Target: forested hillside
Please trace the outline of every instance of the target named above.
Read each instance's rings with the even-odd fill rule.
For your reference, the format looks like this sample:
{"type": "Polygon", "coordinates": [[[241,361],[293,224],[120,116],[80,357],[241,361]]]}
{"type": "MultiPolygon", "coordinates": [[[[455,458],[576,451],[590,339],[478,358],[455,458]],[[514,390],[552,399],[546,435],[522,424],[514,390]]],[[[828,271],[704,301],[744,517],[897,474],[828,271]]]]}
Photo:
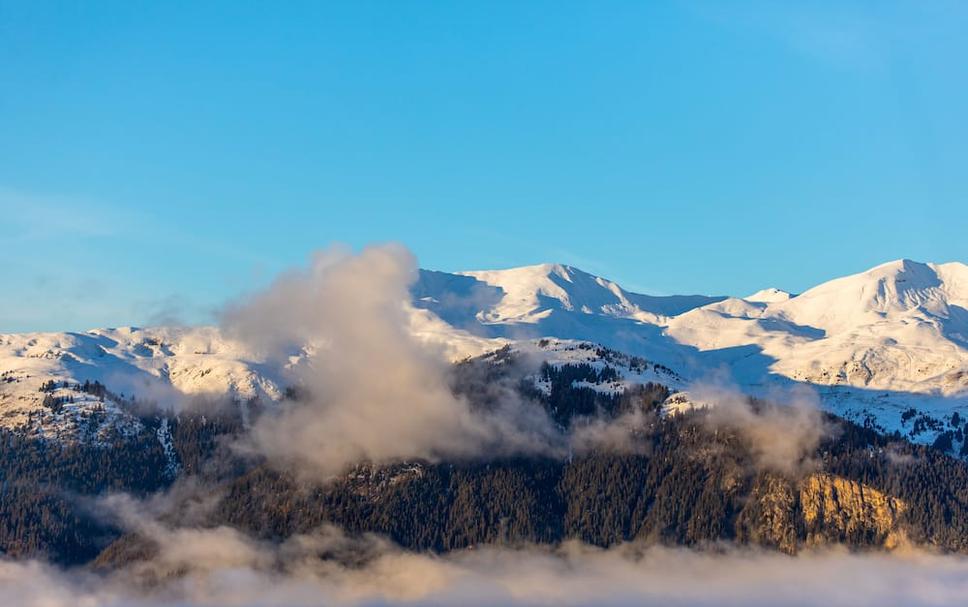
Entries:
{"type": "Polygon", "coordinates": [[[92,508],[94,497],[115,491],[144,496],[190,479],[197,491],[215,498],[201,525],[227,525],[272,542],[331,523],[352,532],[375,532],[411,549],[445,551],[484,544],[556,543],[570,538],[605,547],[628,540],[700,547],[726,542],[760,545],[791,553],[818,544],[843,543],[856,548],[890,548],[906,542],[926,543],[948,551],[968,552],[968,465],[943,453],[827,415],[825,421],[832,429],[794,472],[763,466],[749,437],[739,430],[709,424],[709,410],[695,409],[675,415],[661,414],[669,390],[655,383],[616,393],[598,388],[612,379],[609,367],[581,364],[540,367],[536,380],[527,377],[510,349],[455,366],[454,391],[469,397],[476,407],[494,406],[494,385],[509,384],[524,398],[545,409],[558,426],[567,430],[595,419],[614,420],[634,414],[638,423],[629,444],[620,449],[577,450],[566,457],[506,457],[404,462],[381,466],[363,463],[327,482],[308,480],[241,453],[236,444],[245,431],[239,407],[178,416],[167,422],[179,476],[171,478],[168,456],[157,436],[161,421],[156,417],[141,417],[142,432],[132,437],[117,436],[110,446],[58,445],[5,432],[0,439],[0,549],[14,557],[37,556],[72,565],[97,560],[106,567],[151,555],[151,542],[128,533],[92,508]]]}

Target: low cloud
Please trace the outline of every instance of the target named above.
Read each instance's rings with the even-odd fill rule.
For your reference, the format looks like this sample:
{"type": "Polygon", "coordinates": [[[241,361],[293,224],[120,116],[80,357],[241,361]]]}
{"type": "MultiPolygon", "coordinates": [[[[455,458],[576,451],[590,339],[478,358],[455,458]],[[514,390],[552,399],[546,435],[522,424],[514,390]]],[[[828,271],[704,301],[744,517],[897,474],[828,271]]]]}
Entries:
{"type": "Polygon", "coordinates": [[[632,402],[636,405],[631,410],[614,418],[590,417],[578,419],[571,429],[569,442],[574,453],[583,454],[596,451],[623,454],[640,454],[645,452],[651,444],[640,439],[645,432],[646,428],[656,420],[656,411],[645,408],[645,403],[632,402]]]}
{"type": "MultiPolygon", "coordinates": [[[[242,447],[265,456],[278,467],[326,479],[361,461],[380,463],[409,459],[439,460],[504,455],[547,455],[556,457],[598,449],[633,453],[639,445],[635,434],[647,424],[646,413],[637,409],[611,420],[595,418],[579,420],[567,435],[556,428],[539,405],[525,400],[512,388],[477,382],[495,395],[483,408],[469,392],[456,396],[452,388],[452,369],[443,351],[430,342],[413,337],[412,326],[411,288],[418,276],[416,260],[404,247],[394,244],[369,247],[358,253],[337,246],[314,254],[308,267],[284,274],[267,288],[226,308],[221,320],[224,332],[273,365],[285,368],[303,396],[258,418],[242,447]]],[[[810,458],[822,438],[831,431],[812,392],[792,389],[755,403],[723,381],[708,381],[689,388],[693,401],[713,404],[705,418],[713,429],[729,428],[748,440],[757,465],[793,475],[812,465],[810,458]]]]}
{"type": "Polygon", "coordinates": [[[442,352],[414,338],[409,329],[409,289],[417,276],[417,263],[402,245],[366,247],[359,255],[337,246],[314,255],[308,268],[284,274],[263,291],[226,308],[222,316],[223,330],[272,362],[289,367],[293,382],[301,387],[306,397],[260,418],[252,429],[249,447],[282,466],[328,478],[359,461],[383,462],[409,458],[434,460],[498,454],[555,452],[554,433],[548,419],[517,399],[510,399],[487,411],[475,411],[465,398],[454,396],[448,381],[449,365],[442,352]]]}
{"type": "Polygon", "coordinates": [[[814,466],[812,457],[821,440],[835,431],[821,411],[816,393],[806,387],[772,392],[767,398],[755,401],[724,382],[715,380],[693,385],[689,390],[690,400],[707,408],[704,420],[712,430],[724,429],[736,432],[749,443],[755,462],[762,467],[790,475],[795,475],[814,466]]]}
{"type": "Polygon", "coordinates": [[[147,607],[176,604],[187,607],[276,605],[287,606],[330,605],[601,605],[760,606],[797,605],[908,606],[961,604],[968,589],[968,559],[913,551],[900,554],[856,554],[841,550],[811,552],[793,557],[755,550],[708,552],[626,545],[604,550],[573,542],[558,547],[484,548],[440,556],[405,552],[376,537],[351,538],[334,528],[324,528],[311,535],[297,536],[280,545],[260,544],[227,529],[170,530],[158,559],[140,566],[169,572],[150,586],[140,583],[135,570],[127,569],[103,576],[77,571],[67,572],[36,563],[0,562],[0,603],[28,607],[106,606],[147,607]]]}

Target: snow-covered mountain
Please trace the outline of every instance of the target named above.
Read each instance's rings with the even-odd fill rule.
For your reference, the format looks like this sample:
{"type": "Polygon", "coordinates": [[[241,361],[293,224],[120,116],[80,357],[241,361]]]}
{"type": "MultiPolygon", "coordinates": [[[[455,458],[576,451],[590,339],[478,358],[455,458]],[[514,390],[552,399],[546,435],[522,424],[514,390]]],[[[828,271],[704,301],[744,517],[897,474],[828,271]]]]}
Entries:
{"type": "Polygon", "coordinates": [[[424,272],[414,290],[415,306],[428,310],[455,328],[477,336],[510,338],[550,336],[593,341],[696,371],[728,364],[741,383],[759,383],[773,376],[825,385],[843,385],[928,394],[953,395],[968,390],[968,323],[968,266],[960,263],[926,264],[903,260],[881,265],[866,272],[830,281],[795,296],[777,289],[766,289],[746,298],[691,296],[652,297],[628,292],[616,284],[568,266],[550,265],[455,274],[424,272]]]}
{"type": "MultiPolygon", "coordinates": [[[[549,264],[501,270],[448,273],[422,270],[412,289],[412,331],[423,339],[443,344],[454,359],[489,351],[510,343],[539,352],[554,362],[578,342],[590,342],[649,361],[670,372],[661,378],[678,390],[695,381],[726,377],[747,392],[760,393],[804,383],[817,387],[824,405],[838,413],[909,435],[917,420],[908,412],[912,407],[928,419],[913,438],[932,441],[955,411],[968,414],[968,266],[960,263],[927,264],[900,259],[852,276],[831,280],[797,295],[769,288],[744,298],[700,296],[650,296],[629,292],[613,282],[565,265],[549,264]]],[[[159,401],[187,396],[231,395],[239,399],[277,400],[286,388],[285,369],[275,367],[208,326],[196,328],[108,329],[77,333],[0,335],[0,425],[34,427],[48,433],[69,433],[86,424],[96,406],[105,411],[94,419],[107,424],[131,397],[159,401]],[[94,380],[110,389],[109,398],[93,398],[81,385],[94,380]],[[63,401],[56,414],[43,405],[44,398],[63,401]]]]}
{"type": "Polygon", "coordinates": [[[145,328],[98,329],[85,332],[0,334],[0,426],[52,437],[72,437],[82,433],[96,438],[109,428],[135,424],[125,413],[140,401],[165,405],[188,398],[235,397],[241,400],[256,398],[275,400],[282,396],[280,373],[261,362],[234,342],[222,338],[217,329],[211,327],[183,328],[145,328]]]}
{"type": "Polygon", "coordinates": [[[743,299],[749,302],[760,303],[775,303],[787,300],[795,296],[793,294],[776,288],[767,288],[745,297],[743,299]]]}
{"type": "Polygon", "coordinates": [[[829,281],[796,295],[770,287],[744,298],[691,296],[653,297],[629,293],[614,283],[567,266],[551,265],[456,274],[424,273],[414,290],[416,305],[445,320],[459,335],[511,339],[548,336],[585,340],[639,356],[674,369],[689,381],[729,381],[746,392],[768,395],[800,383],[815,387],[824,405],[838,414],[925,442],[933,441],[956,411],[963,417],[968,409],[968,266],[962,263],[928,264],[900,259],[861,273],[829,281]]]}
{"type": "Polygon", "coordinates": [[[663,329],[671,319],[690,310],[727,299],[700,295],[651,296],[628,292],[613,282],[562,264],[543,264],[503,270],[474,271],[455,274],[423,270],[412,290],[415,306],[444,321],[451,329],[446,339],[454,339],[459,335],[489,339],[518,340],[551,337],[590,341],[618,350],[645,356],[676,368],[688,368],[693,364],[689,352],[663,335],[663,329]]]}
{"type": "MultiPolygon", "coordinates": [[[[841,385],[927,394],[956,395],[968,389],[968,266],[958,263],[936,265],[902,260],[881,265],[869,271],[824,283],[795,297],[768,302],[731,299],[704,306],[672,319],[666,326],[666,335],[706,352],[754,346],[761,361],[744,370],[746,379],[755,380],[759,370],[814,384],[841,385]],[[765,369],[754,368],[760,362],[769,362],[765,369]]],[[[742,361],[729,360],[743,367],[742,361]]]]}
{"type": "Polygon", "coordinates": [[[651,296],[628,292],[614,282],[595,276],[573,267],[559,264],[541,264],[502,270],[471,271],[454,274],[423,270],[417,283],[412,290],[416,306],[430,310],[451,324],[458,326],[473,322],[492,327],[492,333],[502,333],[501,327],[519,325],[522,330],[531,324],[538,333],[553,331],[556,325],[574,323],[576,318],[598,318],[635,321],[647,324],[660,324],[666,319],[698,307],[725,299],[700,295],[651,296]]]}

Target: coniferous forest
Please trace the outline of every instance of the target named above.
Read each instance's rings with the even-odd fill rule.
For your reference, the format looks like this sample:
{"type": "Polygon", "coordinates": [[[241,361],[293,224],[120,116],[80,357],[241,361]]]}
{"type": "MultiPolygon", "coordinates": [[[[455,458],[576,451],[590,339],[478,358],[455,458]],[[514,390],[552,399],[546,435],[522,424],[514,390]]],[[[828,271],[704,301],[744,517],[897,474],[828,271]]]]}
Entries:
{"type": "MultiPolygon", "coordinates": [[[[64,564],[119,564],[151,554],[151,546],[98,511],[98,497],[118,492],[144,497],[188,480],[217,499],[202,525],[229,525],[261,539],[276,542],[331,522],[352,533],[376,532],[409,549],[443,551],[490,544],[555,543],[572,538],[603,547],[626,541],[704,548],[726,542],[753,544],[788,552],[823,543],[843,543],[856,549],[878,549],[903,540],[931,545],[945,551],[968,552],[968,464],[936,449],[918,446],[829,415],[827,420],[837,430],[822,440],[802,471],[783,473],[758,466],[748,440],[738,433],[708,426],[704,409],[662,416],[659,409],[669,393],[662,385],[647,384],[617,395],[596,391],[580,383],[608,381],[609,371],[587,365],[543,366],[538,373],[551,386],[548,392],[535,391],[532,384],[515,383],[518,393],[544,408],[563,429],[591,415],[613,418],[636,410],[643,420],[632,450],[580,452],[566,457],[505,457],[441,462],[409,461],[380,466],[363,463],[327,482],[306,480],[239,452],[233,445],[244,429],[238,407],[173,417],[169,429],[179,469],[175,478],[168,471],[165,452],[157,438],[160,417],[142,417],[143,430],[135,436],[117,436],[107,445],[64,445],[0,433],[0,550],[13,557],[37,557],[64,564]]],[[[484,388],[497,382],[515,382],[514,364],[497,354],[497,362],[470,361],[455,368],[454,389],[480,407],[490,406],[494,393],[484,388]]]]}

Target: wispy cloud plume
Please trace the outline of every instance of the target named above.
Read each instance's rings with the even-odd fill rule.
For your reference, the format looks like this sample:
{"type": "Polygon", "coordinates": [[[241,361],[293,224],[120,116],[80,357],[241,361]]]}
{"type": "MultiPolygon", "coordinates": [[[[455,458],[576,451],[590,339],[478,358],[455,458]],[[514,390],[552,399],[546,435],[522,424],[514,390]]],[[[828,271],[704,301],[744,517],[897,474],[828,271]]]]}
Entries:
{"type": "Polygon", "coordinates": [[[790,475],[796,475],[813,466],[812,456],[823,438],[835,432],[834,426],[828,422],[821,411],[816,393],[809,389],[798,387],[771,393],[768,398],[754,401],[734,387],[720,380],[713,379],[690,386],[689,393],[691,400],[707,407],[704,420],[711,430],[724,429],[736,432],[748,442],[755,461],[759,466],[790,475]]]}
{"type": "Polygon", "coordinates": [[[466,399],[454,395],[448,382],[449,365],[442,353],[415,339],[409,331],[409,288],[418,275],[414,256],[399,244],[370,247],[357,254],[339,246],[315,254],[308,268],[282,275],[269,288],[227,308],[221,320],[226,333],[280,364],[301,350],[302,360],[291,366],[292,380],[302,387],[308,397],[262,417],[252,429],[250,446],[279,464],[328,477],[359,461],[383,462],[407,458],[435,459],[501,453],[539,453],[553,451],[554,432],[547,417],[517,399],[507,399],[488,411],[474,411],[466,399]]]}

